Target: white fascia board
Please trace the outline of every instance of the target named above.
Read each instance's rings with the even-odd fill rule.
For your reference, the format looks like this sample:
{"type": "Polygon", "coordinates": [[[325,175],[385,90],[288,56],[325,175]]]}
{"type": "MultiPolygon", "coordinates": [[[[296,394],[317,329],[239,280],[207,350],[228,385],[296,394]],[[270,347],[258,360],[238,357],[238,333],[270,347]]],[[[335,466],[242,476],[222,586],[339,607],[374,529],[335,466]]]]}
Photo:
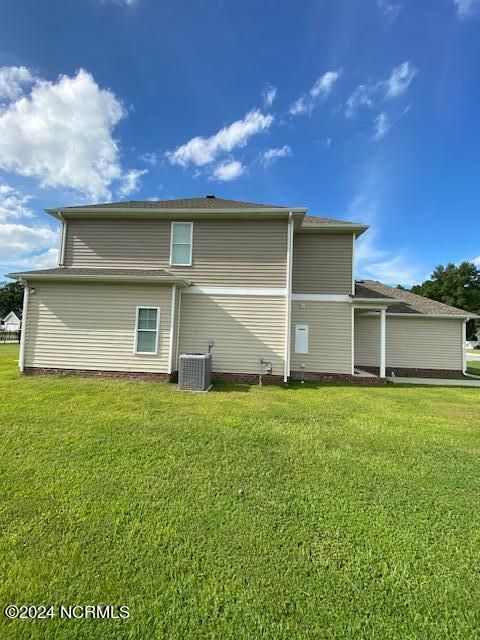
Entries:
{"type": "Polygon", "coordinates": [[[332,224],[324,223],[326,224],[317,223],[313,224],[303,223],[295,233],[310,233],[318,231],[319,232],[337,232],[335,231],[355,233],[353,234],[357,237],[369,229],[369,225],[340,224],[332,224]]]}
{"type": "Polygon", "coordinates": [[[373,305],[377,307],[379,306],[383,307],[388,306],[399,303],[399,299],[391,298],[367,298],[363,299],[359,298],[352,298],[352,302],[356,308],[368,308],[373,305]]]}
{"type": "Polygon", "coordinates": [[[347,302],[351,304],[352,300],[350,295],[333,294],[312,294],[292,293],[292,301],[308,301],[331,302],[347,302]]]}
{"type": "Polygon", "coordinates": [[[455,320],[459,320],[472,319],[479,318],[480,316],[473,314],[458,315],[448,314],[423,314],[393,313],[389,313],[387,310],[387,315],[396,317],[419,318],[438,318],[455,320]]]}
{"type": "Polygon", "coordinates": [[[282,297],[286,295],[286,288],[260,288],[238,287],[226,287],[204,286],[190,286],[183,291],[183,294],[223,295],[252,296],[277,296],[282,297]]]}
{"type": "MultiPolygon", "coordinates": [[[[422,319],[427,319],[436,318],[441,319],[462,321],[466,319],[472,319],[479,316],[471,315],[461,315],[441,314],[403,313],[390,313],[387,308],[387,317],[395,317],[411,319],[419,318],[422,319]]],[[[372,311],[365,314],[366,315],[378,315],[372,311]]]]}

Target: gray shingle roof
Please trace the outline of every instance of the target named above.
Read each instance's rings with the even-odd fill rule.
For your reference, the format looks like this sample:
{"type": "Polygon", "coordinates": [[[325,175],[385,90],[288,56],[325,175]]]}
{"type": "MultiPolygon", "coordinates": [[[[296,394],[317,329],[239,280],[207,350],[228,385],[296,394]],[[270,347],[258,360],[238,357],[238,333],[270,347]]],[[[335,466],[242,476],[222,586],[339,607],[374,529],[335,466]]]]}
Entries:
{"type": "Polygon", "coordinates": [[[226,209],[230,209],[234,210],[243,209],[274,208],[289,208],[283,206],[267,204],[263,204],[232,200],[215,197],[203,196],[205,197],[198,197],[168,200],[128,201],[113,202],[87,205],[82,205],[62,208],[66,210],[70,209],[89,208],[116,208],[133,209],[137,208],[146,209],[181,209],[186,210],[207,209],[211,210],[226,209]]]}
{"type": "Polygon", "coordinates": [[[163,269],[126,269],[104,268],[86,268],[59,267],[33,271],[19,272],[8,274],[8,277],[17,278],[26,278],[33,276],[37,279],[43,276],[49,277],[54,276],[58,276],[68,278],[72,277],[76,278],[103,277],[111,278],[118,277],[124,280],[130,278],[134,279],[143,278],[147,279],[151,278],[183,282],[188,284],[189,280],[163,269]]]}
{"type": "Polygon", "coordinates": [[[29,273],[52,275],[58,274],[65,275],[134,275],[157,276],[175,276],[172,273],[164,269],[127,269],[105,268],[85,268],[63,267],[55,267],[57,268],[52,268],[33,271],[16,273],[15,275],[22,275],[29,273]]]}
{"type": "Polygon", "coordinates": [[[373,280],[356,281],[355,294],[354,298],[396,298],[399,302],[393,304],[388,307],[387,313],[399,313],[425,315],[447,315],[463,317],[467,315],[475,315],[465,311],[413,293],[399,289],[394,288],[373,280]]]}
{"type": "Polygon", "coordinates": [[[396,296],[392,295],[387,295],[386,293],[382,293],[362,284],[362,283],[366,281],[356,281],[355,286],[355,294],[354,298],[371,299],[383,299],[381,298],[389,299],[396,296]]]}
{"type": "Polygon", "coordinates": [[[303,221],[304,224],[319,224],[323,225],[327,224],[338,225],[349,225],[358,226],[359,223],[344,220],[334,219],[324,217],[316,216],[305,215],[303,221]]]}

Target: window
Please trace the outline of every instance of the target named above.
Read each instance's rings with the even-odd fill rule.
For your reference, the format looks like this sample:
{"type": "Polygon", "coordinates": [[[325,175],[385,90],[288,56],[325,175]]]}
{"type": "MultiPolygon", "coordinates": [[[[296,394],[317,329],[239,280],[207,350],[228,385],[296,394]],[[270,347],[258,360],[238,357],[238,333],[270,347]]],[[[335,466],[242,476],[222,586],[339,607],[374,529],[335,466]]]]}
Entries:
{"type": "Polygon", "coordinates": [[[182,266],[191,266],[192,262],[192,245],[193,223],[189,222],[172,222],[171,227],[171,240],[170,263],[171,265],[182,266]]]}
{"type": "Polygon", "coordinates": [[[157,354],[158,346],[159,320],[160,308],[137,307],[135,338],[135,354],[157,354]]]}
{"type": "Polygon", "coordinates": [[[295,324],[295,352],[299,354],[308,354],[308,337],[309,329],[308,325],[302,324],[295,324]]]}

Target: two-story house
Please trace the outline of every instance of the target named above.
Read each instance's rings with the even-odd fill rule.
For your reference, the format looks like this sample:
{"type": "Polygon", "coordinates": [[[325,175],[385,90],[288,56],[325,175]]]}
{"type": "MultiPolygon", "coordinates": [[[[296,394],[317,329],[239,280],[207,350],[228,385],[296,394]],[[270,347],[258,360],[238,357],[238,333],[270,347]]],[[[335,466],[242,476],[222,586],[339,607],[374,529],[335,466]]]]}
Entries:
{"type": "Polygon", "coordinates": [[[66,372],[174,379],[180,353],[208,351],[209,341],[213,341],[213,368],[216,379],[256,381],[261,368],[272,369],[267,379],[280,382],[295,379],[362,379],[371,370],[382,379],[391,368],[400,374],[405,370],[462,372],[465,367],[463,346],[466,320],[472,314],[372,281],[355,282],[355,240],[368,229],[367,225],[306,215],[306,209],[248,203],[209,197],[164,201],[133,201],[51,209],[46,211],[62,223],[59,267],[10,275],[26,283],[19,368],[26,373],[66,372]]]}

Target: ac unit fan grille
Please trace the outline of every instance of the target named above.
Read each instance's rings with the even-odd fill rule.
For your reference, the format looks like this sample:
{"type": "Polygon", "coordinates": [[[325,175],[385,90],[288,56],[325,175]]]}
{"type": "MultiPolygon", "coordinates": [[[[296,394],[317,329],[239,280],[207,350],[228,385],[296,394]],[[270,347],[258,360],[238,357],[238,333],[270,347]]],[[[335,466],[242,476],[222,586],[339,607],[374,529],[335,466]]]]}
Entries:
{"type": "Polygon", "coordinates": [[[211,354],[182,354],[179,359],[179,388],[182,390],[207,391],[211,385],[211,354]]]}

